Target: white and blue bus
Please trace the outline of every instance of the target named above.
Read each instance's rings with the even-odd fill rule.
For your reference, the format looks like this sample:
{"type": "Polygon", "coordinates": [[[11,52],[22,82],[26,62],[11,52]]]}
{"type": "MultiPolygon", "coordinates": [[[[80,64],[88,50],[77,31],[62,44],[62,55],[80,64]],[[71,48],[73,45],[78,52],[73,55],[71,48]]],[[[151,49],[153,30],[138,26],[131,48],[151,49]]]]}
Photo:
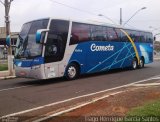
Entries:
{"type": "Polygon", "coordinates": [[[46,79],[66,76],[67,79],[74,79],[78,76],[82,74],[94,73],[99,72],[107,71],[111,69],[119,68],[132,67],[132,69],[143,68],[145,64],[153,62],[153,38],[152,33],[145,31],[130,29],[108,25],[105,25],[85,22],[81,22],[69,20],[47,18],[29,22],[24,24],[19,35],[17,42],[14,61],[15,67],[16,77],[23,77],[39,79],[46,79]]]}

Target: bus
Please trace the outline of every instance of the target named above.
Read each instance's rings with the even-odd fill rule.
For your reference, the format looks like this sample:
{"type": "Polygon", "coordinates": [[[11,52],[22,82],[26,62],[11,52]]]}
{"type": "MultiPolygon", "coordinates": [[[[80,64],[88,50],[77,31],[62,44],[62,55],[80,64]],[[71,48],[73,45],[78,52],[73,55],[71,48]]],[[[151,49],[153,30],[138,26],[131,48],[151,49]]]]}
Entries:
{"type": "Polygon", "coordinates": [[[95,73],[99,72],[108,71],[112,69],[130,67],[134,70],[138,68],[143,68],[145,64],[153,62],[153,36],[151,32],[133,29],[129,29],[117,26],[88,22],[82,22],[64,19],[45,18],[28,22],[23,25],[18,37],[16,46],[14,63],[16,76],[18,77],[22,77],[38,79],[47,79],[61,77],[65,76],[67,79],[72,80],[83,74],[95,73]]]}

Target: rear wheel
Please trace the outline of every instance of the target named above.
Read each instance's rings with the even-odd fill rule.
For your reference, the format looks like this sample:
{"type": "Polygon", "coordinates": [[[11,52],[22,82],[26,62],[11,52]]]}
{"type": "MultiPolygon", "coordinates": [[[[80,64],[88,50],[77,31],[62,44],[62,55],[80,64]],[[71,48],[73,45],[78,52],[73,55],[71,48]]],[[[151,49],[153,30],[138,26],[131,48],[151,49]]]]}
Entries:
{"type": "Polygon", "coordinates": [[[139,68],[143,68],[144,66],[144,59],[142,57],[140,60],[139,68]]]}
{"type": "Polygon", "coordinates": [[[133,70],[137,69],[138,65],[137,59],[135,57],[132,62],[132,68],[133,70]]]}
{"type": "Polygon", "coordinates": [[[75,63],[71,63],[70,66],[69,64],[66,70],[66,77],[68,80],[72,80],[78,77],[79,73],[79,68],[75,63]]]}

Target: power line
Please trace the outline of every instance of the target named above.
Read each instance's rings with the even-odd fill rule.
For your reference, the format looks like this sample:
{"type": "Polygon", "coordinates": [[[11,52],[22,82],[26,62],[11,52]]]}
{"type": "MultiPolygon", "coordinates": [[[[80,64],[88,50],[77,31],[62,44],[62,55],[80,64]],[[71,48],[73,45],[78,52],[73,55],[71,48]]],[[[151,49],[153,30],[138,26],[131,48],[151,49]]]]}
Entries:
{"type": "Polygon", "coordinates": [[[90,14],[98,16],[97,15],[97,14],[84,10],[71,6],[67,4],[62,3],[54,0],[49,0],[52,2],[57,4],[62,5],[69,8],[82,12],[83,12],[90,14]]]}
{"type": "Polygon", "coordinates": [[[4,6],[4,3],[0,0],[0,4],[1,2],[4,6]]]}
{"type": "MultiPolygon", "coordinates": [[[[50,0],[51,2],[64,6],[78,11],[92,15],[97,16],[98,16],[98,15],[89,11],[88,11],[74,7],[70,5],[59,2],[54,0],[50,0]]],[[[107,19],[113,23],[114,24],[116,23],[110,18],[106,16],[105,15],[106,19],[107,19]]]]}
{"type": "MultiPolygon", "coordinates": [[[[52,2],[66,7],[76,10],[80,12],[86,13],[91,15],[98,16],[98,15],[92,12],[81,9],[74,7],[70,5],[59,2],[54,0],[49,0],[52,2]]],[[[115,23],[117,22],[113,21],[114,20],[109,17],[105,15],[104,14],[104,18],[105,18],[111,22],[115,25],[117,25],[120,26],[117,24],[115,23]]],[[[137,29],[137,28],[128,24],[127,25],[133,28],[137,29]]],[[[102,15],[102,17],[103,17],[103,16],[102,15]]]]}

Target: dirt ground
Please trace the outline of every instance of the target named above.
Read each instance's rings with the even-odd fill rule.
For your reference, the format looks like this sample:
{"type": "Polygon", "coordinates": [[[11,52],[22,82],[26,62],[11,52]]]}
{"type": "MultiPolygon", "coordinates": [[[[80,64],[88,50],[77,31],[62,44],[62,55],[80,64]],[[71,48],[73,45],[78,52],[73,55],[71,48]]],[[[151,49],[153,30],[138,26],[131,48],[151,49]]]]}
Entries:
{"type": "Polygon", "coordinates": [[[112,96],[109,97],[94,103],[88,105],[70,112],[58,117],[54,117],[48,120],[48,122],[98,122],[96,118],[90,118],[92,115],[92,117],[95,116],[119,116],[124,117],[129,110],[131,110],[131,108],[137,107],[145,104],[145,103],[160,99],[160,86],[148,86],[146,87],[134,87],[130,89],[125,92],[112,96]]]}

